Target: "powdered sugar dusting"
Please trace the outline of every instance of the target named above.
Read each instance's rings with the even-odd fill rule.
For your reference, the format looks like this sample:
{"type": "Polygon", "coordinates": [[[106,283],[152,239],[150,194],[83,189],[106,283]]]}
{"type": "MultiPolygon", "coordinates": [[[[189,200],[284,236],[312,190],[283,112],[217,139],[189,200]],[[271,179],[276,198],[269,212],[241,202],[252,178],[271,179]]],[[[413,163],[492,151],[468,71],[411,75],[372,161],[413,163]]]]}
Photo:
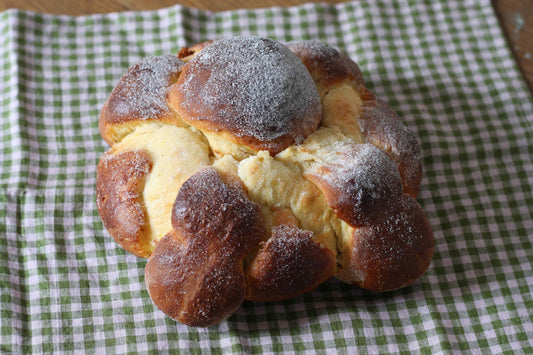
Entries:
{"type": "Polygon", "coordinates": [[[329,153],[325,161],[326,173],[321,176],[330,188],[336,191],[335,195],[337,200],[327,202],[337,207],[341,215],[351,224],[367,223],[369,216],[378,213],[377,209],[399,200],[402,194],[402,184],[398,169],[393,161],[378,148],[370,144],[346,144],[336,152],[329,153]]]}
{"type": "Polygon", "coordinates": [[[294,52],[302,52],[307,51],[313,54],[313,57],[321,57],[325,58],[330,57],[334,57],[338,51],[332,47],[330,47],[318,40],[314,39],[315,40],[310,40],[292,41],[285,44],[294,52]]]}
{"type": "Polygon", "coordinates": [[[138,154],[141,158],[143,153],[137,152],[130,153],[133,157],[127,154],[123,155],[120,154],[116,155],[109,153],[103,155],[100,159],[100,163],[104,169],[111,169],[110,164],[114,164],[118,165],[123,169],[127,170],[127,174],[139,179],[145,176],[151,169],[152,165],[147,163],[147,159],[136,158],[138,154]],[[128,158],[124,158],[125,155],[128,158]]]}
{"type": "Polygon", "coordinates": [[[291,226],[281,225],[273,228],[271,236],[258,253],[256,258],[247,271],[248,277],[248,285],[252,295],[252,299],[269,301],[285,299],[302,293],[311,289],[332,275],[335,267],[335,254],[314,241],[312,232],[291,226]]]}
{"type": "Polygon", "coordinates": [[[203,230],[213,234],[220,233],[221,237],[217,241],[220,245],[221,253],[223,248],[239,246],[238,252],[242,253],[242,249],[248,249],[256,245],[263,238],[263,224],[260,214],[258,205],[248,199],[244,192],[239,188],[227,184],[222,181],[215,169],[211,168],[204,168],[193,175],[182,185],[173,207],[172,216],[172,225],[175,230],[182,231],[200,238],[199,231],[203,230]]]}
{"type": "Polygon", "coordinates": [[[339,53],[334,47],[327,46],[318,40],[306,40],[304,41],[293,41],[286,44],[288,48],[298,56],[311,61],[306,64],[310,65],[309,70],[312,71],[321,66],[325,68],[331,67],[337,60],[338,62],[339,53]]]}
{"type": "Polygon", "coordinates": [[[354,250],[354,261],[358,268],[367,273],[361,286],[380,291],[398,288],[413,282],[425,271],[431,260],[434,246],[434,241],[429,224],[421,208],[415,200],[405,194],[403,199],[395,206],[391,206],[390,210],[377,222],[367,227],[356,230],[354,234],[354,239],[358,246],[354,250]]]}
{"type": "MultiPolygon", "coordinates": [[[[320,256],[321,249],[312,239],[313,233],[309,231],[305,231],[294,227],[286,226],[275,226],[272,231],[272,236],[269,240],[265,249],[270,255],[270,263],[276,271],[271,274],[270,284],[278,287],[283,286],[287,288],[298,286],[297,288],[302,288],[300,284],[307,285],[312,284],[313,280],[310,271],[314,271],[310,266],[305,254],[303,254],[304,249],[309,249],[315,252],[314,257],[320,256]]],[[[314,259],[315,263],[318,263],[320,259],[314,259]]]]}
{"type": "Polygon", "coordinates": [[[155,57],[149,57],[141,60],[130,68],[125,74],[111,95],[109,101],[109,107],[112,112],[111,116],[116,119],[153,119],[170,114],[170,110],[166,102],[166,98],[169,87],[179,74],[180,68],[184,63],[180,61],[177,57],[170,55],[155,57]]]}
{"type": "Polygon", "coordinates": [[[421,148],[416,137],[407,127],[399,117],[384,101],[377,99],[378,100],[365,103],[362,108],[361,115],[358,121],[359,127],[366,142],[373,144],[388,152],[399,167],[401,176],[407,192],[415,196],[418,191],[422,173],[421,148]]]}
{"type": "Polygon", "coordinates": [[[218,129],[227,130],[239,137],[246,136],[255,138],[261,141],[269,141],[291,134],[297,143],[302,141],[307,133],[315,129],[319,122],[320,112],[320,98],[311,76],[298,58],[287,48],[281,44],[272,40],[248,36],[241,36],[218,40],[203,50],[187,64],[189,68],[184,72],[185,78],[180,89],[183,95],[182,109],[194,120],[207,120],[216,125],[218,129]]]}
{"type": "Polygon", "coordinates": [[[349,79],[353,79],[360,84],[364,84],[361,71],[358,66],[344,54],[335,48],[328,46],[317,40],[307,40],[303,41],[295,41],[287,43],[287,47],[301,59],[308,69],[319,87],[324,88],[340,80],[349,79]]]}
{"type": "Polygon", "coordinates": [[[399,186],[400,182],[397,169],[393,162],[375,146],[368,144],[363,144],[359,145],[345,145],[337,152],[331,155],[332,159],[327,164],[336,166],[336,174],[329,175],[340,181],[349,181],[361,187],[358,189],[368,190],[373,198],[378,198],[383,195],[384,187],[378,186],[381,184],[388,186],[393,185],[399,186]]]}
{"type": "Polygon", "coordinates": [[[174,263],[174,258],[160,258],[159,255],[165,255],[168,248],[157,246],[146,270],[164,268],[169,276],[160,277],[160,281],[166,282],[164,290],[171,288],[173,300],[162,302],[162,309],[186,324],[206,326],[219,322],[235,311],[244,298],[246,289],[242,260],[251,249],[257,246],[264,234],[264,227],[258,206],[247,198],[242,190],[238,187],[227,185],[213,168],[204,168],[193,175],[182,185],[173,207],[172,219],[173,231],[170,235],[175,240],[163,239],[163,243],[181,244],[178,252],[184,255],[174,263]],[[185,295],[180,290],[188,290],[185,295]]]}

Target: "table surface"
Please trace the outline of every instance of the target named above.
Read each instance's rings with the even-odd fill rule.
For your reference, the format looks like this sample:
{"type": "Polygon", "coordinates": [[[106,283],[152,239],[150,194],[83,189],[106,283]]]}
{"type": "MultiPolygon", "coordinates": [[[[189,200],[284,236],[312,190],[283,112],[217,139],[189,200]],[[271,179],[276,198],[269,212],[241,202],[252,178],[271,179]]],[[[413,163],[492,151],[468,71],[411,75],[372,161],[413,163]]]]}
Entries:
{"type": "MultiPolygon", "coordinates": [[[[214,11],[228,10],[242,8],[254,8],[276,6],[292,6],[308,2],[310,0],[219,0],[215,1],[209,0],[94,0],[90,1],[80,0],[0,0],[0,11],[12,8],[17,8],[21,9],[54,14],[80,15],[112,12],[142,10],[151,10],[169,6],[179,3],[185,6],[214,11]]],[[[514,56],[531,92],[533,93],[533,0],[491,0],[514,56]]],[[[329,3],[339,3],[343,0],[325,0],[329,3]]]]}

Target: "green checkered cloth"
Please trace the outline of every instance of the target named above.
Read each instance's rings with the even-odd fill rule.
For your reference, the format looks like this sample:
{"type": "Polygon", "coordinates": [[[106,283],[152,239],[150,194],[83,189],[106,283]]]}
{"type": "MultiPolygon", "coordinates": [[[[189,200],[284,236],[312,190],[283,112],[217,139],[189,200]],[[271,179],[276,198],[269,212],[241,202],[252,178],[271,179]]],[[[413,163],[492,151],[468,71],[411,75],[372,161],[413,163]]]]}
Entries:
{"type": "Polygon", "coordinates": [[[447,354],[452,353],[533,353],[533,192],[533,102],[507,46],[489,0],[391,1],[358,1],[338,5],[310,4],[286,9],[276,8],[213,13],[176,6],[157,11],[69,17],[10,10],[0,13],[0,353],[164,353],[174,351],[227,353],[330,352],[447,354]],[[142,57],[177,52],[182,46],[225,34],[256,34],[281,40],[318,39],[343,50],[360,65],[370,90],[387,100],[419,137],[423,150],[425,174],[419,200],[427,213],[437,242],[433,263],[425,275],[412,287],[383,294],[374,294],[331,279],[311,293],[286,301],[266,304],[245,302],[235,314],[219,325],[203,329],[191,328],[168,319],[152,303],[144,285],[144,260],[124,252],[108,235],[97,213],[95,201],[95,177],[98,160],[107,147],[98,134],[98,112],[117,81],[130,65],[142,57]]]}

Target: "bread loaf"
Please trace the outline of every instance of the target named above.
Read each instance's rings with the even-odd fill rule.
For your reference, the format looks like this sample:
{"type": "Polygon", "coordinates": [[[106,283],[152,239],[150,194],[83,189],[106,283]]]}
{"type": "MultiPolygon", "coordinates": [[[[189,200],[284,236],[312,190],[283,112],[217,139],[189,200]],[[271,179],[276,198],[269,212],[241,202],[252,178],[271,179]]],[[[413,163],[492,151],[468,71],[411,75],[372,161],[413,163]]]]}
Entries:
{"type": "Polygon", "coordinates": [[[105,226],[111,235],[126,251],[148,259],[145,276],[147,288],[155,305],[172,318],[191,326],[209,326],[220,322],[235,312],[243,301],[279,301],[310,291],[332,276],[345,282],[377,292],[389,291],[413,284],[425,271],[433,258],[434,240],[428,220],[416,199],[422,176],[421,153],[418,141],[389,106],[367,90],[359,67],[344,54],[317,41],[303,41],[284,44],[266,38],[241,36],[200,43],[183,49],[178,54],[143,59],[126,72],[103,107],[99,123],[101,136],[112,147],[101,157],[97,174],[97,206],[105,226]]]}

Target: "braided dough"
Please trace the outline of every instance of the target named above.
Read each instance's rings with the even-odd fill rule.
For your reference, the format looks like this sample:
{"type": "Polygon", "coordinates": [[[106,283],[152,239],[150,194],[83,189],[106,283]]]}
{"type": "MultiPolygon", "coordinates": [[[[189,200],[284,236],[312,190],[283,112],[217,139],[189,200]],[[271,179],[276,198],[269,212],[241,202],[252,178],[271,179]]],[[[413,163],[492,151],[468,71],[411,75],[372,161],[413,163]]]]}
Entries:
{"type": "Polygon", "coordinates": [[[235,312],[243,301],[279,301],[310,291],[330,277],[373,291],[388,291],[411,285],[425,272],[433,256],[434,239],[426,216],[416,200],[422,174],[420,147],[416,138],[389,107],[366,89],[359,67],[340,51],[315,41],[292,42],[285,45],[269,39],[249,36],[241,36],[200,43],[181,50],[177,56],[170,55],[143,59],[128,70],[112,92],[101,113],[99,125],[102,138],[112,146],[101,158],[97,173],[97,205],[104,224],[113,238],[126,250],[140,257],[149,258],[146,268],[146,286],[155,305],[172,318],[191,326],[209,326],[220,322],[235,312]]]}

